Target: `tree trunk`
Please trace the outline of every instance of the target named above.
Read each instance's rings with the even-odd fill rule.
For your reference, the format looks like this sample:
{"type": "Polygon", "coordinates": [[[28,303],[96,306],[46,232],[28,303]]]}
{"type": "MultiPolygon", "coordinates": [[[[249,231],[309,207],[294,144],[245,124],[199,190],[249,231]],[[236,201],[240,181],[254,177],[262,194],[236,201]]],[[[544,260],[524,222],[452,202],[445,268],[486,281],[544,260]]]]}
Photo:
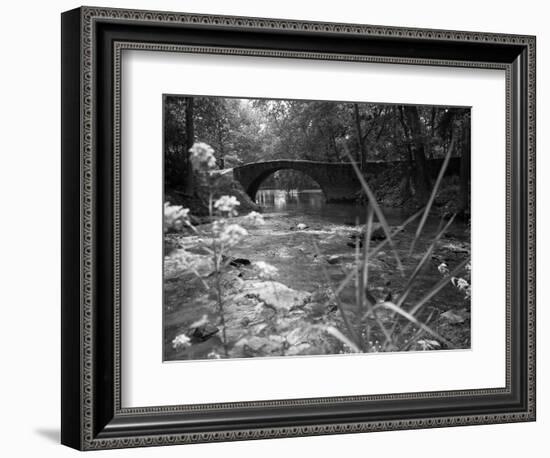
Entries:
{"type": "Polygon", "coordinates": [[[362,138],[361,126],[360,121],[359,108],[357,103],[354,103],[355,120],[357,133],[357,138],[360,155],[360,160],[361,170],[365,173],[367,166],[367,155],[362,138]]]}
{"type": "Polygon", "coordinates": [[[471,171],[471,137],[469,125],[465,125],[462,130],[462,139],[460,173],[460,200],[459,215],[464,216],[470,206],[469,197],[470,169],[471,171]]]}
{"type": "Polygon", "coordinates": [[[340,159],[336,144],[336,141],[334,133],[331,128],[330,139],[330,144],[333,155],[334,161],[338,161],[340,159]]]}
{"type": "Polygon", "coordinates": [[[194,122],[193,118],[194,106],[194,101],[193,97],[187,97],[186,100],[185,116],[186,140],[185,150],[182,157],[183,171],[183,191],[185,195],[190,196],[194,195],[194,176],[192,163],[190,159],[191,154],[189,151],[192,147],[194,143],[194,122]]]}
{"type": "Polygon", "coordinates": [[[426,157],[426,153],[428,149],[426,143],[426,137],[423,131],[418,110],[416,106],[404,106],[404,110],[410,129],[415,162],[415,185],[419,201],[424,202],[428,198],[431,188],[431,182],[426,157]]]}
{"type": "Polygon", "coordinates": [[[225,155],[224,140],[223,136],[222,127],[220,124],[218,127],[218,144],[219,146],[218,151],[219,149],[218,158],[219,156],[218,167],[220,169],[224,169],[225,163],[225,155]]]}
{"type": "Polygon", "coordinates": [[[401,196],[404,201],[409,199],[413,193],[412,190],[412,173],[414,168],[413,157],[413,153],[411,144],[410,140],[411,136],[410,131],[406,123],[404,118],[403,107],[399,105],[398,109],[399,115],[399,120],[405,136],[409,140],[406,144],[407,152],[407,165],[404,169],[404,176],[402,181],[401,190],[401,196]]]}

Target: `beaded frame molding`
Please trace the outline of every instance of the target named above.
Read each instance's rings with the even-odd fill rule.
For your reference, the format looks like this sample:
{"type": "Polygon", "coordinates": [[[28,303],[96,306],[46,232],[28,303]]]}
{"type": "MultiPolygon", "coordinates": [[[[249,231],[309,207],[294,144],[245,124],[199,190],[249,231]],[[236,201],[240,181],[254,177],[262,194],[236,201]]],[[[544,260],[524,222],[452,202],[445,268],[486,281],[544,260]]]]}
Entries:
{"type": "Polygon", "coordinates": [[[526,421],[535,420],[535,37],[529,36],[254,18],[82,7],[62,14],[62,444],[83,450],[376,431],[526,421]],[[123,50],[138,50],[237,55],[456,67],[502,69],[506,76],[506,384],[504,388],[229,403],[129,408],[121,407],[120,220],[120,125],[121,57],[123,50]]]}

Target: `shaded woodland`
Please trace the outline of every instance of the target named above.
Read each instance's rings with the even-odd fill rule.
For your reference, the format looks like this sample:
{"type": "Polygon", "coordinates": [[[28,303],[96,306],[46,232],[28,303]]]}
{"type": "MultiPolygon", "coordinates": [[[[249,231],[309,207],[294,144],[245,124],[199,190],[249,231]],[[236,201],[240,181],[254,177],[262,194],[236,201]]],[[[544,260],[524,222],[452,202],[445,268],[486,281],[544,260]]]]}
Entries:
{"type": "MultiPolygon", "coordinates": [[[[252,162],[280,159],[300,159],[331,162],[343,162],[356,161],[364,172],[368,171],[367,163],[373,161],[402,161],[399,180],[395,181],[403,201],[413,197],[417,205],[425,204],[433,185],[433,177],[428,173],[427,160],[443,158],[451,147],[451,157],[461,157],[459,192],[456,197],[456,209],[459,214],[469,210],[470,142],[470,112],[469,108],[321,101],[313,101],[166,96],[164,107],[165,151],[165,184],[167,190],[178,189],[189,197],[195,193],[192,167],[188,151],[196,140],[213,146],[218,169],[225,169],[252,162]]],[[[266,185],[286,189],[310,187],[314,184],[302,175],[292,173],[269,179],[266,185]]]]}

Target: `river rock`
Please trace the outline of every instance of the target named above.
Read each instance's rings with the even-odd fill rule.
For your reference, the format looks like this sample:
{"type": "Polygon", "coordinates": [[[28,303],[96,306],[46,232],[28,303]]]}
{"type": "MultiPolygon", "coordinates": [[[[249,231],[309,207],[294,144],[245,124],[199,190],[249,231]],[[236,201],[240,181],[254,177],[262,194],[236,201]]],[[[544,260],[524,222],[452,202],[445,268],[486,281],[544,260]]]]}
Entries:
{"type": "Polygon", "coordinates": [[[204,341],[208,340],[210,338],[214,335],[219,332],[219,329],[215,326],[209,323],[196,327],[192,332],[192,337],[197,340],[204,341]]]}
{"type": "Polygon", "coordinates": [[[469,254],[471,251],[470,245],[468,243],[464,242],[457,241],[455,240],[441,245],[440,249],[449,252],[457,254],[469,254]]]}
{"type": "Polygon", "coordinates": [[[331,342],[331,337],[322,327],[309,325],[303,326],[298,325],[284,336],[287,344],[285,354],[290,356],[291,355],[323,354],[333,345],[331,342]]]}
{"type": "Polygon", "coordinates": [[[274,281],[248,281],[244,284],[242,292],[248,297],[252,297],[256,298],[267,306],[277,310],[288,311],[292,309],[298,308],[303,306],[310,300],[311,294],[307,292],[294,290],[281,283],[274,281]]]}
{"type": "MultiPolygon", "coordinates": [[[[374,223],[371,229],[371,233],[370,237],[371,241],[379,241],[387,239],[384,229],[380,223],[374,223]]],[[[358,242],[360,248],[362,248],[366,232],[361,232],[359,233],[352,234],[348,237],[353,241],[346,244],[351,248],[355,248],[358,242]]],[[[366,228],[363,230],[366,231],[366,228]]]]}
{"type": "Polygon", "coordinates": [[[328,311],[328,308],[326,304],[322,304],[317,302],[311,302],[305,305],[304,310],[310,318],[314,320],[322,318],[328,311]]]}
{"type": "MultiPolygon", "coordinates": [[[[450,323],[451,324],[460,324],[464,323],[466,319],[461,313],[457,313],[451,310],[448,310],[440,315],[440,317],[444,319],[450,323]]],[[[460,311],[458,312],[462,312],[464,311],[460,311]]]]}
{"type": "Polygon", "coordinates": [[[380,225],[373,225],[373,227],[371,233],[371,240],[382,240],[386,239],[386,234],[382,226],[380,225]]]}
{"type": "Polygon", "coordinates": [[[243,258],[230,258],[229,263],[230,266],[237,267],[247,266],[251,265],[251,261],[249,259],[243,258]]]}
{"type": "Polygon", "coordinates": [[[203,277],[204,277],[212,273],[214,268],[213,263],[209,256],[196,253],[181,248],[172,251],[169,255],[164,258],[164,272],[165,280],[169,280],[175,278],[181,278],[182,275],[194,277],[198,274],[203,277]]]}
{"type": "Polygon", "coordinates": [[[281,338],[275,338],[279,336],[262,337],[256,336],[241,338],[235,345],[234,348],[235,356],[242,356],[246,357],[272,355],[281,355],[283,350],[283,342],[281,338]]]}

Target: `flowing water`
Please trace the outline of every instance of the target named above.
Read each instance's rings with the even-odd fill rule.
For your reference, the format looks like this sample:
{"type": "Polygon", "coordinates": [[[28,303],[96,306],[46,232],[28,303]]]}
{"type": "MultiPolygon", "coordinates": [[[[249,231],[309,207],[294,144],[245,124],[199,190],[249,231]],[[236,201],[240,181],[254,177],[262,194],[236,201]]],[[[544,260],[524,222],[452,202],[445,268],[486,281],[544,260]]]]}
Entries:
{"type": "MultiPolygon", "coordinates": [[[[274,190],[260,189],[255,200],[261,206],[266,224],[256,227],[247,227],[249,235],[231,250],[231,256],[249,261],[252,266],[230,269],[225,273],[224,282],[228,307],[235,306],[238,313],[227,312],[226,318],[238,325],[229,328],[230,332],[239,333],[252,332],[252,328],[244,327],[239,324],[242,317],[238,314],[255,307],[236,301],[239,283],[257,278],[255,263],[260,262],[268,263],[277,269],[276,281],[300,294],[306,292],[324,307],[327,288],[333,288],[345,278],[350,267],[355,265],[357,256],[353,235],[359,233],[358,225],[364,224],[367,216],[367,207],[356,203],[326,203],[322,190],[274,190]]],[[[174,273],[165,284],[165,359],[204,359],[213,348],[219,350],[220,338],[211,339],[178,353],[172,346],[172,340],[176,334],[206,314],[210,321],[216,324],[217,313],[210,294],[186,270],[174,273]]],[[[431,244],[441,222],[438,217],[430,217],[416,244],[414,253],[409,253],[418,222],[414,221],[394,238],[394,250],[386,245],[369,263],[368,289],[374,300],[396,297],[404,290],[408,279],[431,244]],[[401,258],[406,275],[399,272],[394,254],[401,258]]],[[[443,278],[437,267],[443,262],[447,263],[450,269],[467,256],[460,248],[465,245],[469,248],[469,231],[465,224],[455,221],[414,280],[414,287],[407,298],[407,308],[419,300],[443,278]]],[[[469,310],[469,301],[465,301],[464,295],[451,285],[447,285],[426,305],[418,318],[424,320],[448,310],[469,310]]],[[[469,348],[469,321],[460,326],[438,328],[458,348],[469,348]]],[[[395,208],[383,208],[385,216],[391,228],[402,225],[410,214],[395,208]]],[[[355,284],[351,283],[338,294],[353,314],[356,293],[355,284]]],[[[197,250],[197,236],[179,236],[180,243],[189,250],[197,250]]],[[[237,217],[234,222],[245,222],[237,217]]]]}
{"type": "MultiPolygon", "coordinates": [[[[321,189],[298,190],[260,189],[256,196],[256,203],[260,205],[265,214],[279,213],[291,216],[298,216],[302,215],[308,219],[313,218],[320,221],[324,221],[329,224],[348,225],[365,224],[367,215],[367,206],[358,203],[346,202],[327,203],[321,189]]],[[[387,207],[382,209],[389,225],[399,225],[410,215],[398,208],[387,207]]],[[[434,231],[439,222],[436,218],[432,218],[428,221],[427,232],[433,227],[434,231]]]]}

